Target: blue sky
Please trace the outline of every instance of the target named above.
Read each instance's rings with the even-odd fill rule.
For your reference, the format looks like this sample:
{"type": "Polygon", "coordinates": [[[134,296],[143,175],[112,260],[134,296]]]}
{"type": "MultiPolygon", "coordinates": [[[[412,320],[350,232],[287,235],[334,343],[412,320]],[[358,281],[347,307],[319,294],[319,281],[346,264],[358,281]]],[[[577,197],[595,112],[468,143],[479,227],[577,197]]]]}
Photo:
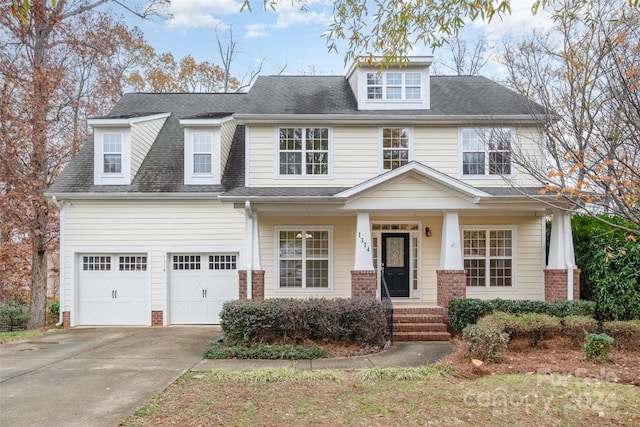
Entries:
{"type": "MultiPolygon", "coordinates": [[[[278,4],[275,11],[270,9],[265,11],[261,0],[253,0],[253,11],[240,11],[242,4],[241,0],[172,0],[171,11],[173,19],[148,21],[127,17],[128,22],[139,27],[143,32],[147,41],[158,52],[171,52],[177,60],[191,53],[198,62],[206,60],[215,63],[220,63],[215,34],[216,29],[224,41],[231,27],[238,50],[238,56],[232,67],[232,75],[240,77],[251,69],[256,69],[258,61],[264,60],[261,75],[277,74],[284,69],[284,74],[300,74],[313,70],[317,74],[343,75],[348,67],[344,63],[345,43],[338,52],[328,52],[326,40],[323,36],[332,20],[332,2],[328,0],[309,0],[306,12],[286,1],[278,4]]],[[[548,26],[550,22],[548,17],[540,15],[533,18],[529,9],[534,0],[514,0],[512,4],[513,14],[502,21],[497,19],[492,23],[471,23],[463,34],[471,40],[484,32],[491,44],[496,46],[504,36],[519,36],[525,31],[548,26]]],[[[492,64],[482,73],[490,77],[497,77],[501,73],[498,65],[492,64]]],[[[432,55],[431,48],[419,47],[414,53],[418,55],[432,55]]],[[[446,50],[434,52],[437,59],[446,57],[446,50]]],[[[131,0],[140,3],[144,0],[131,0]]]]}

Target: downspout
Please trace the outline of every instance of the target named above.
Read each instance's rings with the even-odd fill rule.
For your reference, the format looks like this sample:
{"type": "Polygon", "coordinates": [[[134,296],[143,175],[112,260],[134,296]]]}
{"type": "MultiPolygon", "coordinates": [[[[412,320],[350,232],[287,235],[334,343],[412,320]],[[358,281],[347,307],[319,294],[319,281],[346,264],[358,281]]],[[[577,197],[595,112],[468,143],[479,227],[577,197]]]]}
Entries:
{"type": "Polygon", "coordinates": [[[64,203],[59,202],[56,196],[52,196],[52,203],[59,209],[59,221],[60,225],[59,232],[59,304],[59,321],[54,326],[59,327],[63,325],[64,301],[64,251],[65,235],[64,231],[65,225],[65,220],[64,203]]]}
{"type": "Polygon", "coordinates": [[[253,213],[251,209],[251,205],[249,200],[245,200],[245,205],[246,221],[245,230],[247,242],[247,248],[245,248],[245,251],[247,259],[246,267],[247,295],[247,299],[252,299],[252,271],[253,239],[253,213]]]}

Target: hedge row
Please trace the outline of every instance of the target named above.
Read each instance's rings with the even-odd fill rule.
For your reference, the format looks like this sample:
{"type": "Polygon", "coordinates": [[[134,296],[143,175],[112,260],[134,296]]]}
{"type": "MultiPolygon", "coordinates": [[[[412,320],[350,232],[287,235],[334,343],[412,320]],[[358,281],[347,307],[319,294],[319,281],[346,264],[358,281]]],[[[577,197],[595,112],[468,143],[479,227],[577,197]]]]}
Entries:
{"type": "Polygon", "coordinates": [[[363,345],[380,345],[384,343],[387,330],[384,311],[379,301],[366,298],[334,299],[317,298],[303,299],[279,298],[281,299],[251,300],[241,300],[225,302],[221,314],[221,324],[227,345],[247,345],[255,343],[302,343],[308,340],[331,343],[357,343],[363,345]]]}
{"type": "Polygon", "coordinates": [[[562,301],[552,304],[542,301],[518,300],[509,300],[497,299],[491,300],[469,299],[453,299],[449,302],[448,309],[449,320],[452,328],[459,333],[468,325],[476,323],[481,317],[497,312],[503,312],[513,314],[534,313],[545,314],[556,317],[577,316],[582,316],[593,317],[595,307],[595,303],[584,300],[562,301]]]}

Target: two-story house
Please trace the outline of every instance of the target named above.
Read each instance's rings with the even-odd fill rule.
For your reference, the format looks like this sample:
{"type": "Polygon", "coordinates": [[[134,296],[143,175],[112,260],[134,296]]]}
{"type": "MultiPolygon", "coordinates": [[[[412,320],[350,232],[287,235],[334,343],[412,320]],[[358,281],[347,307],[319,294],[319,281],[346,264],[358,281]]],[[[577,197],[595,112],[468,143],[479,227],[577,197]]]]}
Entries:
{"type": "Polygon", "coordinates": [[[572,298],[578,290],[568,215],[555,211],[549,260],[545,256],[545,218],[550,206],[537,196],[540,185],[517,166],[516,156],[538,159],[543,168],[538,115],[546,112],[501,85],[479,76],[430,76],[431,57],[413,57],[407,66],[381,70],[364,62],[353,66],[344,76],[260,76],[247,94],[126,94],[107,116],[89,120],[94,133],[48,192],[60,207],[61,303],[65,326],[91,325],[217,324],[222,301],[239,298],[380,296],[383,277],[396,306],[414,314],[440,313],[452,297],[552,300],[572,298]]]}

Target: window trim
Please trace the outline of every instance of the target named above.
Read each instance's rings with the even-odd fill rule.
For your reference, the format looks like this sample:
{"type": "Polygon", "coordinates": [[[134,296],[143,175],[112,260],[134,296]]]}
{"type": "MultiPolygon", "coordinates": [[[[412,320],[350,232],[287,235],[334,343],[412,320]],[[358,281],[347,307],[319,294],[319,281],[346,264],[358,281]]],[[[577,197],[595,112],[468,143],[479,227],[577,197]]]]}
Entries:
{"type": "Polygon", "coordinates": [[[386,149],[384,147],[383,135],[385,129],[407,129],[409,134],[408,149],[407,148],[408,154],[407,164],[414,160],[414,131],[413,127],[407,126],[382,126],[378,128],[378,161],[379,173],[384,173],[390,171],[394,169],[384,169],[384,153],[386,149]]]}
{"type": "MultiPolygon", "coordinates": [[[[107,127],[103,128],[94,128],[94,185],[129,185],[131,181],[132,155],[131,150],[131,129],[120,127],[107,127]],[[104,157],[105,153],[104,146],[104,139],[105,135],[119,134],[121,143],[121,172],[105,172],[104,167],[104,157]]],[[[114,152],[105,152],[108,154],[114,152]]]]}
{"type": "MultiPolygon", "coordinates": [[[[465,248],[464,244],[464,231],[486,231],[488,240],[490,231],[511,231],[512,235],[511,239],[512,243],[511,250],[511,286],[490,286],[490,263],[486,262],[485,271],[487,282],[485,286],[466,286],[466,273],[465,276],[465,285],[467,292],[479,291],[480,292],[508,292],[517,291],[517,258],[517,249],[518,245],[517,238],[517,226],[513,225],[465,225],[460,227],[461,251],[463,266],[466,259],[464,252],[465,248]]],[[[488,261],[492,259],[496,259],[491,257],[488,250],[487,255],[484,259],[488,261]]],[[[504,259],[507,257],[499,257],[498,259],[504,259]]]]}
{"type": "Polygon", "coordinates": [[[390,70],[388,71],[383,71],[379,75],[377,71],[367,71],[364,76],[365,84],[365,89],[364,98],[366,102],[387,102],[391,103],[395,102],[422,103],[424,97],[423,88],[425,83],[421,72],[416,70],[390,70]],[[406,75],[408,74],[416,74],[420,76],[420,86],[414,84],[408,85],[406,75]],[[387,77],[392,74],[401,74],[401,79],[400,84],[388,84],[387,77]],[[407,88],[419,88],[420,98],[407,98],[407,88]],[[369,98],[369,88],[381,88],[381,98],[369,98]],[[388,98],[388,88],[400,88],[400,98],[388,98]],[[380,84],[369,84],[369,75],[375,75],[380,77],[380,84]]]}
{"type": "Polygon", "coordinates": [[[221,182],[221,131],[219,127],[211,126],[193,126],[184,128],[184,185],[219,185],[221,182]],[[194,172],[194,157],[196,153],[194,149],[194,136],[203,134],[209,134],[211,141],[211,172],[208,173],[194,172]]]}
{"type": "MultiPolygon", "coordinates": [[[[332,225],[297,225],[295,226],[276,226],[274,229],[274,269],[275,276],[274,291],[280,293],[330,293],[334,292],[334,265],[333,267],[334,252],[333,245],[334,241],[332,225]],[[328,231],[328,287],[324,288],[319,287],[315,288],[306,288],[306,273],[303,269],[303,277],[302,282],[303,286],[299,288],[291,287],[280,287],[280,240],[279,233],[282,231],[328,231]]],[[[306,255],[303,250],[303,264],[306,260],[306,255]]]]}
{"type": "Polygon", "coordinates": [[[516,176],[516,166],[513,159],[514,145],[515,147],[517,133],[514,127],[504,126],[484,126],[470,127],[460,127],[458,130],[458,154],[459,152],[458,176],[462,179],[480,179],[484,180],[489,179],[500,179],[504,177],[511,178],[516,176]],[[510,148],[510,174],[490,174],[491,163],[490,162],[490,152],[496,152],[496,150],[490,151],[485,148],[484,152],[485,156],[485,160],[484,164],[485,170],[485,174],[464,174],[464,152],[476,152],[474,151],[464,151],[463,132],[466,130],[477,130],[480,129],[492,130],[497,129],[509,131],[511,135],[510,148]]]}
{"type": "MultiPolygon", "coordinates": [[[[329,126],[297,125],[284,125],[275,127],[274,146],[274,171],[275,179],[290,180],[300,179],[309,180],[324,180],[333,178],[333,128],[329,126]],[[280,130],[289,128],[301,128],[303,132],[302,150],[301,151],[303,159],[302,168],[302,174],[298,175],[280,173],[280,130]],[[323,175],[310,175],[306,173],[306,135],[306,129],[310,128],[323,128],[328,130],[327,170],[327,174],[323,175]]],[[[292,150],[283,150],[287,152],[292,150]]]]}
{"type": "Polygon", "coordinates": [[[122,132],[102,132],[102,160],[103,158],[102,166],[102,174],[111,177],[121,177],[123,174],[124,147],[123,134],[122,132]],[[106,165],[105,158],[108,155],[120,155],[120,171],[114,172],[106,171],[105,168],[106,165]],[[118,136],[120,139],[119,143],[120,145],[120,151],[107,151],[105,148],[106,141],[105,140],[107,136],[118,136]]]}
{"type": "Polygon", "coordinates": [[[213,140],[213,132],[201,132],[193,131],[191,134],[191,158],[192,156],[191,172],[192,176],[197,177],[212,177],[214,168],[213,161],[214,157],[213,140]],[[209,155],[210,165],[210,170],[207,172],[195,172],[196,162],[196,155],[209,155]],[[210,147],[210,151],[200,151],[196,150],[196,136],[207,136],[211,139],[209,141],[210,147]]]}

